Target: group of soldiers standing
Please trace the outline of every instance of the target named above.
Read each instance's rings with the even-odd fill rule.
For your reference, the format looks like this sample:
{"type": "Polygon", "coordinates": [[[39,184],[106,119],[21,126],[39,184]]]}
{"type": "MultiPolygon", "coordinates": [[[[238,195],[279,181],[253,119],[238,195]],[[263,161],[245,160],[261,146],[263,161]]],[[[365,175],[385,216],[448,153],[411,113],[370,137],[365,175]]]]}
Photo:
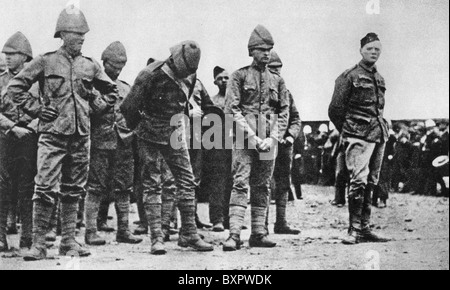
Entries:
{"type": "MultiPolygon", "coordinates": [[[[193,144],[202,141],[202,132],[187,124],[214,114],[225,120],[231,115],[236,128],[222,127],[223,143],[231,135],[232,148],[220,148],[213,154],[218,171],[224,172],[214,177],[218,184],[210,195],[210,214],[213,231],[229,230],[229,237],[223,244],[223,251],[236,251],[242,246],[241,236],[247,205],[251,204],[251,235],[249,241],[251,247],[273,248],[277,245],[269,237],[267,220],[271,181],[275,180],[276,219],[274,234],[299,234],[298,230],[289,227],[286,218],[286,206],[290,187],[293,145],[300,132],[300,117],[293,98],[280,74],[283,63],[273,50],[274,40],[266,28],[258,24],[250,36],[247,50],[254,62],[230,74],[218,66],[213,71],[219,93],[211,99],[196,74],[201,56],[200,46],[195,41],[184,41],[170,48],[170,57],[163,61],[150,59],[131,87],[118,78],[127,61],[126,49],[119,41],[111,43],[102,54],[103,67],[96,61],[80,53],[89,27],[83,13],[75,7],[61,11],[54,36],[63,40],[61,49],[33,58],[29,41],[19,32],[12,36],[3,48],[8,70],[1,75],[0,148],[0,251],[7,251],[6,224],[9,205],[14,195],[19,196],[22,229],[20,247],[28,250],[23,256],[26,261],[44,260],[47,256],[46,237],[51,229],[56,204],[60,205],[61,238],[59,255],[75,254],[81,257],[90,255],[89,249],[75,240],[80,199],[85,196],[83,212],[86,224],[85,241],[87,245],[105,245],[105,240],[97,233],[100,226],[97,222],[105,196],[113,193],[118,223],[116,242],[135,244],[143,240],[129,231],[130,196],[134,188],[137,200],[142,232],[150,229],[151,253],[157,255],[166,254],[164,243],[170,241],[170,223],[176,204],[181,216],[178,245],[201,251],[211,251],[215,248],[196,230],[204,224],[198,220],[196,199],[202,177],[202,147],[196,148],[193,144]]],[[[387,126],[383,116],[385,84],[375,65],[381,52],[381,44],[376,34],[370,33],[361,40],[362,61],[338,78],[329,112],[331,120],[342,135],[346,165],[350,174],[350,222],[348,243],[388,241],[371,232],[369,225],[370,215],[370,196],[377,183],[387,134],[387,126]]]]}

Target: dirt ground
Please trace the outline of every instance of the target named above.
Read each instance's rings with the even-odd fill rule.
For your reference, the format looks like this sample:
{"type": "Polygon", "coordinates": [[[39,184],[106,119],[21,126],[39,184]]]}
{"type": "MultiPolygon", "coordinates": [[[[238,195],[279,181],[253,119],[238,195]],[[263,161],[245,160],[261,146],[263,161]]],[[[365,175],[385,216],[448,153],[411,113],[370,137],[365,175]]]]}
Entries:
{"type": "MultiPolygon", "coordinates": [[[[207,253],[199,253],[192,250],[180,248],[176,245],[177,236],[172,236],[172,241],[165,244],[168,252],[165,256],[150,256],[150,240],[147,236],[142,243],[137,245],[116,244],[114,233],[106,234],[108,245],[100,247],[90,247],[92,254],[89,258],[76,259],[57,256],[57,246],[50,248],[48,260],[36,262],[24,262],[17,254],[16,250],[0,255],[0,270],[9,269],[55,269],[59,270],[70,269],[94,270],[105,269],[132,269],[225,270],[243,269],[248,270],[315,269],[436,269],[449,270],[449,198],[417,196],[406,194],[392,194],[386,209],[373,209],[373,226],[376,231],[394,239],[391,243],[379,244],[367,243],[351,246],[341,244],[340,239],[346,232],[348,216],[347,207],[339,209],[330,205],[329,201],[333,195],[333,188],[303,185],[304,199],[289,204],[288,211],[288,219],[292,225],[302,230],[301,234],[297,236],[275,235],[271,233],[271,238],[278,243],[277,247],[271,249],[249,248],[247,242],[250,234],[250,230],[243,231],[242,238],[246,245],[239,251],[228,253],[222,251],[220,243],[227,238],[228,232],[220,233],[200,231],[216,245],[215,251],[207,253]]],[[[208,220],[208,204],[199,204],[199,212],[202,220],[208,220]]],[[[10,246],[18,247],[18,236],[8,236],[10,246]]],[[[269,230],[273,229],[274,214],[272,214],[269,230]]],[[[84,230],[78,236],[79,241],[83,241],[84,230]]],[[[246,219],[246,224],[249,225],[249,210],[246,219]]],[[[271,204],[271,212],[275,213],[275,207],[271,204]]],[[[135,220],[138,214],[134,213],[131,220],[135,220]]],[[[112,209],[111,214],[115,216],[112,209]]]]}

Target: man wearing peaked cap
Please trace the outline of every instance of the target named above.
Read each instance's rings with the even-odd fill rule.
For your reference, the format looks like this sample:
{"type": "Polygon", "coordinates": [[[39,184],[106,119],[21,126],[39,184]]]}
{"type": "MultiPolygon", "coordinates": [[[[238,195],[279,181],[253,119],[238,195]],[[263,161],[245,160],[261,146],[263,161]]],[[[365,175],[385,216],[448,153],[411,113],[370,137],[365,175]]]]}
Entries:
{"type": "Polygon", "coordinates": [[[90,111],[100,112],[110,110],[118,98],[117,85],[106,75],[98,62],[81,54],[85,34],[90,30],[82,12],[74,8],[69,11],[69,7],[61,12],[58,19],[54,36],[62,39],[63,43],[62,47],[56,51],[40,55],[33,60],[16,76],[11,80],[8,91],[19,108],[34,118],[39,118],[38,130],[39,134],[36,183],[33,201],[33,247],[23,258],[27,261],[44,260],[47,255],[45,240],[54,206],[58,197],[61,203],[61,217],[62,237],[59,249],[59,254],[75,253],[81,257],[90,255],[89,250],[79,244],[75,239],[78,206],[80,198],[85,195],[85,189],[88,175],[91,137],[90,111]],[[27,93],[32,83],[38,83],[40,87],[42,103],[27,93]]]}
{"type": "Polygon", "coordinates": [[[346,166],[350,175],[350,183],[348,197],[350,220],[348,235],[343,241],[344,244],[355,244],[361,242],[385,242],[389,240],[381,237],[372,232],[370,228],[371,206],[372,194],[379,181],[379,176],[388,135],[388,127],[387,122],[383,117],[386,86],[384,78],[378,72],[376,64],[380,56],[382,47],[378,36],[374,33],[368,33],[361,41],[360,51],[362,59],[357,65],[341,74],[336,80],[334,92],[328,111],[330,119],[342,135],[346,166]]]}
{"type": "Polygon", "coordinates": [[[258,25],[251,34],[248,46],[249,53],[253,58],[253,63],[249,66],[240,69],[232,74],[227,87],[225,113],[232,114],[236,125],[233,157],[234,179],[230,202],[230,236],[223,245],[223,251],[235,251],[241,247],[240,236],[247,206],[247,191],[250,187],[251,219],[251,228],[252,233],[249,242],[250,247],[273,247],[277,245],[268,239],[265,225],[271,180],[275,164],[276,151],[278,143],[283,140],[287,129],[289,110],[288,92],[281,76],[267,68],[270,58],[270,52],[274,44],[271,34],[263,26],[258,25]],[[261,125],[257,126],[257,123],[265,125],[265,130],[261,130],[261,125]]]}
{"type": "Polygon", "coordinates": [[[196,72],[200,59],[201,54],[199,45],[193,41],[185,41],[172,47],[170,57],[164,61],[155,61],[140,72],[127,97],[121,105],[121,109],[130,128],[135,130],[138,141],[139,154],[143,189],[144,205],[151,233],[151,253],[155,255],[161,255],[166,253],[162,228],[162,201],[160,183],[151,177],[160,174],[160,155],[163,157],[174,177],[178,191],[178,209],[180,210],[182,231],[179,240],[178,245],[182,247],[191,247],[199,251],[213,251],[213,246],[203,241],[197,232],[195,220],[195,190],[196,186],[186,140],[185,115],[190,94],[194,84],[186,78],[196,72]]]}
{"type": "MultiPolygon", "coordinates": [[[[0,193],[0,252],[8,249],[6,241],[8,208],[17,208],[17,201],[20,200],[20,214],[22,222],[22,229],[20,241],[20,248],[31,248],[32,234],[32,198],[34,187],[34,177],[36,173],[36,155],[37,147],[36,120],[26,114],[14,104],[7,92],[7,86],[11,79],[19,73],[33,56],[31,46],[28,40],[21,32],[17,32],[7,40],[2,50],[6,57],[7,70],[0,75],[0,193]]],[[[38,88],[36,84],[28,93],[35,99],[39,99],[38,88]]],[[[15,229],[16,218],[14,213],[13,220],[13,228],[15,229]]]]}
{"type": "Polygon", "coordinates": [[[103,199],[109,195],[108,191],[112,190],[116,209],[118,230],[116,237],[117,242],[134,244],[139,243],[143,240],[134,236],[129,232],[129,215],[130,197],[134,173],[134,165],[132,144],[133,138],[133,132],[128,127],[120,109],[120,105],[130,91],[130,86],[118,78],[127,61],[126,49],[121,42],[117,41],[110,44],[103,52],[101,58],[103,62],[105,72],[116,84],[119,92],[116,104],[108,110],[94,114],[91,118],[91,155],[86,201],[86,229],[85,240],[88,245],[104,245],[106,241],[97,234],[97,221],[100,205],[103,199]]]}
{"type": "MultiPolygon", "coordinates": [[[[289,234],[296,235],[300,233],[300,231],[289,226],[286,217],[286,209],[288,200],[288,196],[291,184],[291,171],[293,160],[293,144],[300,134],[301,128],[301,122],[298,109],[295,104],[293,97],[289,91],[289,118],[286,133],[278,148],[278,154],[276,158],[275,166],[273,175],[275,183],[275,189],[274,196],[276,203],[276,221],[274,227],[274,234],[289,234]]],[[[283,64],[280,58],[276,52],[272,49],[268,66],[272,70],[280,74],[283,64]]],[[[267,215],[266,221],[268,221],[268,217],[267,215]]]]}

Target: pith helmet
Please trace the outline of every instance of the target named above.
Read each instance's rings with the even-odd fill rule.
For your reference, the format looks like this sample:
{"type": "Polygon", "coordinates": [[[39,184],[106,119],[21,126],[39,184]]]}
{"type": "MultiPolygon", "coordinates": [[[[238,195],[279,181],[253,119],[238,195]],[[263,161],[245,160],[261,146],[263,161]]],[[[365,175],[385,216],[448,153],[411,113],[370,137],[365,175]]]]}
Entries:
{"type": "Polygon", "coordinates": [[[121,42],[117,41],[111,43],[104,51],[101,56],[101,60],[105,61],[110,60],[117,63],[126,63],[127,61],[127,57],[126,50],[124,46],[121,42]]]}
{"type": "Polygon", "coordinates": [[[20,53],[27,56],[28,57],[27,61],[29,61],[33,58],[32,49],[30,44],[28,40],[25,36],[25,35],[20,32],[17,32],[9,38],[5,44],[2,51],[4,53],[20,53]]]}
{"type": "Polygon", "coordinates": [[[258,25],[253,31],[250,37],[248,45],[248,50],[251,57],[251,51],[257,48],[268,49],[272,49],[274,45],[274,41],[271,34],[270,33],[264,26],[260,25],[258,25]]]}
{"type": "Polygon", "coordinates": [[[283,66],[283,64],[280,58],[277,53],[273,50],[271,51],[270,60],[268,66],[271,67],[279,67],[283,66]]]}
{"type": "Polygon", "coordinates": [[[56,30],[53,38],[60,38],[60,33],[64,31],[69,32],[83,33],[83,34],[87,33],[90,29],[87,22],[85,17],[82,11],[75,7],[72,6],[65,9],[61,12],[57,21],[56,30]]]}
{"type": "Polygon", "coordinates": [[[181,43],[174,46],[170,49],[171,55],[175,66],[179,74],[186,75],[186,76],[195,73],[198,68],[199,63],[201,55],[201,51],[199,45],[194,41],[185,41],[181,43]]]}

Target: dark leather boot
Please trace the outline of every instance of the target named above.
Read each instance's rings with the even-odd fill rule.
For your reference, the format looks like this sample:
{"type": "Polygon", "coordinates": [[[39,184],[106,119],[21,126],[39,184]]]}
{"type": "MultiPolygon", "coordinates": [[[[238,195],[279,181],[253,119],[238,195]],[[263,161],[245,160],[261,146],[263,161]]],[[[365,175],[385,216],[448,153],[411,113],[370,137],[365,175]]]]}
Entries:
{"type": "Polygon", "coordinates": [[[89,191],[86,196],[85,201],[85,218],[86,222],[85,243],[88,245],[100,246],[106,244],[106,240],[99,235],[97,231],[98,227],[97,222],[100,205],[102,198],[102,193],[98,192],[89,191]]]}
{"type": "Polygon", "coordinates": [[[154,255],[163,255],[167,253],[167,252],[165,248],[163,240],[161,237],[156,237],[158,238],[152,239],[151,254],[154,255]]]}
{"type": "Polygon", "coordinates": [[[198,251],[213,251],[214,249],[213,245],[204,241],[197,233],[197,230],[195,222],[195,204],[194,200],[179,200],[178,207],[180,211],[181,219],[182,223],[181,228],[183,229],[180,233],[180,237],[177,245],[182,246],[186,245],[198,251]]]}
{"type": "Polygon", "coordinates": [[[268,248],[275,247],[277,244],[273,242],[268,238],[266,224],[267,208],[263,207],[251,206],[251,216],[252,230],[251,228],[252,233],[250,237],[249,242],[250,247],[257,247],[268,248]]]}
{"type": "Polygon", "coordinates": [[[384,237],[381,236],[374,233],[369,229],[371,228],[366,228],[361,231],[361,237],[360,241],[362,242],[375,243],[383,243],[391,241],[391,239],[384,237]]]}
{"type": "Polygon", "coordinates": [[[274,227],[274,233],[276,234],[293,235],[297,235],[301,233],[301,231],[297,229],[292,228],[286,223],[282,224],[278,224],[276,223],[274,227]]]}
{"type": "Polygon", "coordinates": [[[217,232],[221,232],[225,231],[225,229],[223,223],[219,223],[221,222],[214,224],[212,230],[212,231],[217,232]]]}
{"type": "Polygon", "coordinates": [[[349,212],[349,228],[347,236],[343,238],[342,243],[347,245],[351,245],[359,243],[360,239],[360,230],[362,227],[362,220],[363,206],[365,194],[364,188],[361,188],[354,191],[349,192],[348,206],[349,212]]]}
{"type": "Polygon", "coordinates": [[[342,239],[342,243],[347,245],[351,245],[358,244],[360,241],[360,235],[359,230],[358,230],[354,228],[350,228],[346,237],[342,239]]]}
{"type": "Polygon", "coordinates": [[[86,248],[80,245],[75,239],[77,219],[78,207],[78,200],[75,200],[72,198],[64,200],[64,197],[61,201],[61,217],[62,237],[59,249],[59,254],[62,256],[71,255],[75,255],[79,257],[86,257],[90,255],[90,251],[86,248]]]}
{"type": "Polygon", "coordinates": [[[108,226],[106,221],[99,221],[98,219],[97,223],[98,231],[109,232],[113,232],[116,230],[112,227],[108,226]]]}
{"type": "Polygon", "coordinates": [[[345,186],[335,186],[335,195],[334,199],[331,203],[332,205],[340,208],[345,206],[346,202],[345,197],[345,193],[346,189],[345,186]]]}
{"type": "Polygon", "coordinates": [[[371,184],[367,184],[367,185],[364,192],[364,198],[362,210],[361,223],[361,229],[367,228],[370,227],[371,216],[372,208],[372,196],[374,192],[376,187],[375,186],[371,184]]]}
{"type": "Polygon", "coordinates": [[[148,226],[145,226],[141,223],[139,223],[138,227],[133,231],[134,235],[147,235],[148,233],[148,226]]]}
{"type": "Polygon", "coordinates": [[[180,234],[178,242],[179,247],[190,247],[198,251],[203,252],[213,251],[214,249],[213,245],[209,243],[205,242],[199,234],[180,234]]]}
{"type": "Polygon", "coordinates": [[[256,235],[252,234],[250,237],[249,242],[249,246],[252,247],[268,248],[272,248],[276,246],[277,244],[269,239],[267,235],[256,235]]]}
{"type": "Polygon", "coordinates": [[[106,244],[106,240],[101,237],[95,229],[94,230],[90,229],[91,230],[86,230],[85,237],[85,243],[88,245],[99,246],[104,245],[106,244]]]}
{"type": "Polygon", "coordinates": [[[158,203],[153,204],[144,204],[146,214],[150,229],[152,246],[151,249],[151,254],[156,255],[162,255],[166,253],[164,245],[161,221],[162,205],[158,203]]]}
{"type": "Polygon", "coordinates": [[[33,214],[33,242],[31,248],[23,257],[25,261],[33,261],[42,260],[46,258],[47,254],[47,248],[45,238],[46,234],[48,230],[49,224],[53,210],[53,205],[38,199],[34,201],[33,214]]]}
{"type": "Polygon", "coordinates": [[[223,243],[223,251],[235,251],[240,249],[241,247],[241,241],[239,236],[235,234],[230,234],[230,235],[227,240],[223,243]]]}
{"type": "Polygon", "coordinates": [[[135,236],[128,230],[126,231],[122,231],[118,232],[116,236],[116,240],[118,243],[137,244],[141,243],[143,240],[144,239],[135,236]]]}
{"type": "Polygon", "coordinates": [[[127,190],[122,192],[116,192],[116,198],[115,205],[117,216],[117,221],[118,229],[116,237],[116,241],[119,243],[137,244],[143,241],[142,239],[131,234],[129,227],[129,216],[130,198],[130,194],[127,190]]]}
{"type": "Polygon", "coordinates": [[[202,222],[199,218],[198,214],[196,212],[195,217],[195,222],[198,229],[208,229],[212,228],[212,225],[211,224],[202,222]]]}

